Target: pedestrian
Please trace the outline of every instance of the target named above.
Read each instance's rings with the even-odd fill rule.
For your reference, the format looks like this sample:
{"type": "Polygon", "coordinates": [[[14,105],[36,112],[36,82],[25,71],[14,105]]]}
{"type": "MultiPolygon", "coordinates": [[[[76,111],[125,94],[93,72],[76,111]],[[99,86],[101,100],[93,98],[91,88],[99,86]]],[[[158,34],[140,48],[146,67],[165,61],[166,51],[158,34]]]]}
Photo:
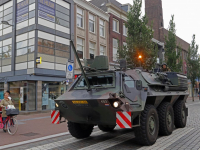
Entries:
{"type": "Polygon", "coordinates": [[[10,95],[10,91],[8,90],[5,92],[9,94],[8,98],[10,99],[8,100],[12,100],[12,99],[10,95]]]}
{"type": "MultiPolygon", "coordinates": [[[[6,108],[4,107],[7,107],[9,105],[13,105],[12,101],[8,98],[9,96],[8,92],[5,92],[4,94],[4,98],[0,103],[0,107],[2,107],[2,117],[3,121],[5,121],[7,117],[6,112],[6,108]]],[[[7,125],[5,124],[4,123],[3,131],[6,132],[5,126],[7,125]]]]}

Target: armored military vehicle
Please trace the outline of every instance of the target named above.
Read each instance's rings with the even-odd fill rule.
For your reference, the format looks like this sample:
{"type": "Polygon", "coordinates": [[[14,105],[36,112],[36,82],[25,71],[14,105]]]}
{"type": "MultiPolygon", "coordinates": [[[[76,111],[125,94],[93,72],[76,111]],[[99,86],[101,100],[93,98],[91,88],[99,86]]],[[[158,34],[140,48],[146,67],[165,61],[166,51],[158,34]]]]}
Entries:
{"type": "Polygon", "coordinates": [[[151,145],[155,143],[158,137],[158,134],[163,135],[169,135],[174,131],[174,126],[177,128],[184,128],[186,125],[188,110],[185,105],[185,102],[188,96],[187,85],[187,77],[179,73],[171,72],[158,72],[156,71],[146,72],[141,69],[133,69],[131,70],[126,68],[126,62],[122,60],[119,66],[116,70],[109,70],[108,60],[106,56],[96,56],[94,60],[86,60],[84,68],[82,65],[73,46],[76,57],[82,71],[82,73],[72,84],[68,91],[55,100],[56,104],[56,108],[60,113],[60,118],[63,117],[68,120],[68,128],[71,135],[77,138],[84,138],[89,137],[93,130],[93,127],[97,125],[99,129],[105,132],[113,131],[116,126],[120,128],[131,128],[128,130],[134,130],[136,141],[142,145],[151,145]]]}

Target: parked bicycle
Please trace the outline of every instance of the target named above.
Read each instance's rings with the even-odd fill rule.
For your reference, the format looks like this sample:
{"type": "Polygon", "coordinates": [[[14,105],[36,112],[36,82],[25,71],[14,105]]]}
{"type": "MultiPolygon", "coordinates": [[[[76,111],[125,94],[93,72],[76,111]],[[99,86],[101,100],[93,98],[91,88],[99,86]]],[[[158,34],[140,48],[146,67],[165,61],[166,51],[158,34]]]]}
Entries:
{"type": "Polygon", "coordinates": [[[2,111],[0,111],[0,129],[3,129],[4,127],[5,124],[5,128],[11,136],[12,135],[13,135],[17,132],[18,128],[18,124],[17,120],[15,116],[19,114],[19,111],[15,109],[7,109],[6,112],[7,116],[6,120],[3,121],[2,116],[2,111]]]}

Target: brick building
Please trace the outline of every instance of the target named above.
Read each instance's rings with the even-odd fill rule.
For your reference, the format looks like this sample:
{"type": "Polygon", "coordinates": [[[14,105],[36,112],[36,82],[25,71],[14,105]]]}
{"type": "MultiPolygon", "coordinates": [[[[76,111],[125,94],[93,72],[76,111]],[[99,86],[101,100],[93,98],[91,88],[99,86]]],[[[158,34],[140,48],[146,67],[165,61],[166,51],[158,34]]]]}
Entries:
{"type": "MultiPolygon", "coordinates": [[[[74,12],[75,16],[74,23],[76,25],[75,30],[75,43],[80,60],[83,62],[83,59],[94,59],[94,57],[98,55],[102,55],[109,56],[109,14],[108,14],[102,10],[91,3],[86,1],[87,0],[74,0],[75,3],[74,8],[74,12]]],[[[80,72],[79,67],[77,64],[76,67],[75,74],[79,74],[80,72]]]]}
{"type": "Polygon", "coordinates": [[[91,0],[90,2],[109,14],[110,15],[109,22],[109,45],[110,52],[109,50],[109,59],[110,65],[116,64],[115,63],[117,59],[116,56],[118,48],[118,46],[127,45],[126,44],[126,42],[127,30],[125,26],[125,22],[127,21],[127,13],[130,9],[131,4],[125,4],[123,5],[115,0],[91,0]],[[118,44],[119,42],[119,45],[118,44]]]}
{"type": "MultiPolygon", "coordinates": [[[[145,0],[145,12],[149,20],[149,24],[150,26],[153,21],[154,37],[155,39],[161,42],[165,43],[165,36],[169,35],[168,34],[168,30],[164,28],[163,12],[162,5],[162,0],[145,0]]],[[[179,45],[180,46],[182,51],[181,50],[181,55],[183,62],[182,68],[182,72],[185,74],[187,74],[186,59],[188,51],[190,44],[185,41],[179,37],[177,35],[176,39],[177,41],[177,45],[179,45]]],[[[163,55],[161,53],[161,51],[159,55],[163,55]]]]}

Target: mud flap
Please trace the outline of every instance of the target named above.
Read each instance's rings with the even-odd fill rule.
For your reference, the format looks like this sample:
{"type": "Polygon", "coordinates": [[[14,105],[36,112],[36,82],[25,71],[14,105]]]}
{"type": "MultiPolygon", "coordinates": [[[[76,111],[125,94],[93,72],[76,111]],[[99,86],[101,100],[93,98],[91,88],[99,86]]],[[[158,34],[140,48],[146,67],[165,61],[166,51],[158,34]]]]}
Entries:
{"type": "Polygon", "coordinates": [[[59,124],[60,122],[60,114],[59,110],[55,110],[51,111],[51,116],[52,124],[59,124]]]}
{"type": "Polygon", "coordinates": [[[119,111],[117,112],[116,113],[116,121],[117,127],[122,128],[132,128],[131,113],[132,112],[122,111],[124,112],[119,111]]]}

